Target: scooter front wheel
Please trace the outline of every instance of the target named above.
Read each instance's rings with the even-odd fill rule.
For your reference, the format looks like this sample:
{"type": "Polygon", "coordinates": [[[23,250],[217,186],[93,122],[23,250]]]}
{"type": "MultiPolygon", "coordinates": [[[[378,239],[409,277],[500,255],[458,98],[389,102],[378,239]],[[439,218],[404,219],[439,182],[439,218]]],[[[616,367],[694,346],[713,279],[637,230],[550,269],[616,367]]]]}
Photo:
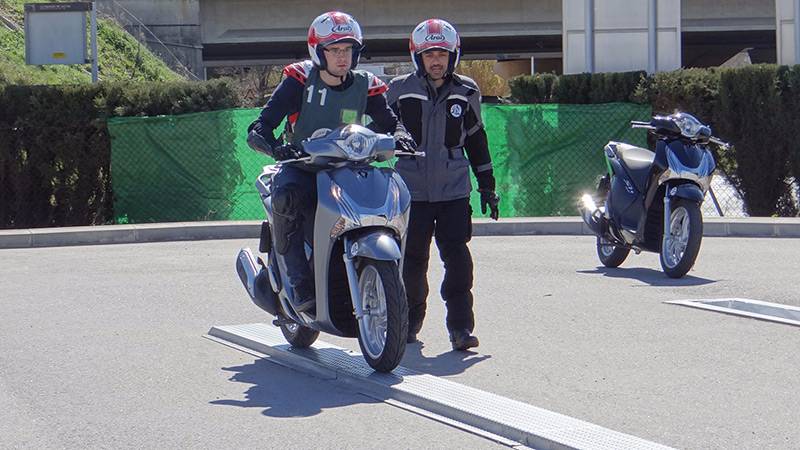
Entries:
{"type": "Polygon", "coordinates": [[[660,256],[660,260],[663,271],[671,278],[679,278],[685,275],[694,264],[700,249],[703,231],[703,222],[699,204],[683,199],[678,199],[674,203],[670,216],[669,228],[664,231],[660,256]]]}
{"type": "Polygon", "coordinates": [[[405,292],[401,282],[397,263],[393,261],[362,259],[358,269],[358,287],[364,315],[358,319],[359,331],[358,341],[365,360],[375,371],[388,372],[394,369],[403,357],[408,329],[408,307],[405,292]]]}

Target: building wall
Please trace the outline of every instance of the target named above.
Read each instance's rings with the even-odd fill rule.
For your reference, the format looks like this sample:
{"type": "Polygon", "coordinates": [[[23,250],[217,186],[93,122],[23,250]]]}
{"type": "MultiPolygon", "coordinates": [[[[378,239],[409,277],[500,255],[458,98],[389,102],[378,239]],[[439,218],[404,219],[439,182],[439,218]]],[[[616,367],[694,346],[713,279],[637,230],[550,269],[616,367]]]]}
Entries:
{"type": "Polygon", "coordinates": [[[682,29],[687,32],[696,31],[730,31],[775,29],[775,0],[681,0],[682,29]]]}
{"type": "Polygon", "coordinates": [[[326,11],[337,9],[350,13],[359,21],[366,37],[370,39],[388,39],[407,38],[413,26],[429,17],[440,17],[453,23],[464,36],[501,35],[522,35],[543,33],[560,34],[561,8],[560,0],[540,0],[535,2],[522,0],[453,0],[434,2],[423,0],[409,0],[391,3],[362,0],[331,2],[322,1],[290,2],[275,0],[202,0],[201,13],[203,43],[227,43],[263,41],[304,40],[309,25],[313,18],[326,11]]]}
{"type": "MultiPolygon", "coordinates": [[[[649,47],[649,32],[650,2],[642,0],[635,2],[623,0],[594,0],[592,32],[593,40],[591,61],[587,62],[586,2],[582,0],[563,0],[564,22],[563,44],[564,62],[564,73],[597,72],[613,72],[643,70],[648,70],[650,62],[649,47]]],[[[674,70],[681,67],[681,33],[680,29],[681,13],[680,0],[657,0],[657,16],[656,61],[655,70],[660,71],[674,70]]]]}
{"type": "Polygon", "coordinates": [[[151,50],[166,62],[174,70],[185,75],[184,67],[198,78],[204,78],[200,16],[200,0],[96,0],[100,14],[112,15],[129,32],[145,42],[151,50]]]}
{"type": "Polygon", "coordinates": [[[777,53],[778,63],[789,65],[798,63],[796,56],[795,39],[795,0],[776,0],[776,23],[777,53]]]}
{"type": "MultiPolygon", "coordinates": [[[[496,46],[517,39],[518,45],[499,58],[533,56],[555,60],[563,56],[565,72],[585,71],[583,20],[581,12],[565,14],[567,6],[573,3],[582,9],[583,0],[460,0],[391,2],[359,0],[330,1],[240,0],[97,0],[100,6],[118,4],[131,12],[195,73],[203,74],[203,46],[232,44],[232,50],[240,43],[272,43],[280,48],[284,42],[298,46],[305,40],[306,30],[312,18],[324,11],[338,9],[352,13],[361,22],[367,39],[405,40],[412,26],[428,17],[441,17],[454,23],[464,37],[473,39],[469,49],[482,44],[481,57],[489,56],[496,46]],[[537,48],[543,35],[556,42],[549,47],[537,48]]],[[[781,4],[791,9],[793,0],[659,0],[659,22],[658,47],[658,67],[660,71],[678,67],[686,61],[673,48],[686,48],[687,42],[681,42],[681,32],[691,37],[691,55],[709,54],[702,42],[707,33],[717,33],[716,47],[729,39],[724,33],[740,35],[739,31],[759,31],[769,33],[783,26],[777,37],[779,58],[783,62],[793,53],[793,36],[777,17],[781,4]]],[[[646,68],[646,0],[595,0],[597,5],[595,70],[627,70],[646,68]]],[[[736,41],[728,48],[715,50],[722,61],[728,53],[732,55],[749,44],[736,41]]],[[[764,34],[761,43],[770,37],[764,34]]],[[[157,51],[158,43],[150,46],[157,51]]]]}

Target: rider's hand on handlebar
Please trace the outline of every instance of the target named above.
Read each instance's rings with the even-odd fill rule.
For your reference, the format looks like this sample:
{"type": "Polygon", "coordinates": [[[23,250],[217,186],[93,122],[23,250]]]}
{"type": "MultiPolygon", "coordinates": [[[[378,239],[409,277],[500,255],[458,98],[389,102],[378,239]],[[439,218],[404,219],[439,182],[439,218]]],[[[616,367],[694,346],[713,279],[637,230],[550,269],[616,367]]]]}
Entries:
{"type": "Polygon", "coordinates": [[[396,149],[405,152],[415,153],[416,149],[416,144],[414,140],[408,132],[404,131],[398,131],[394,133],[395,145],[396,149]]]}
{"type": "Polygon", "coordinates": [[[281,161],[300,158],[304,155],[304,152],[296,146],[292,144],[285,144],[273,148],[272,152],[273,156],[277,161],[281,161]]]}

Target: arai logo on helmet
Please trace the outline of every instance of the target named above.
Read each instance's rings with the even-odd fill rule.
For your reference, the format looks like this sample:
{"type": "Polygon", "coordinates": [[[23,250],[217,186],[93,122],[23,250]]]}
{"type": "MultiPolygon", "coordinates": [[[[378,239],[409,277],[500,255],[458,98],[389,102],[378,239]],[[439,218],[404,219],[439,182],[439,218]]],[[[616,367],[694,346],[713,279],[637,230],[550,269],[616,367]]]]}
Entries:
{"type": "Polygon", "coordinates": [[[332,27],[332,31],[335,33],[341,34],[348,33],[352,32],[353,30],[352,26],[348,24],[340,24],[332,27]]]}
{"type": "Polygon", "coordinates": [[[425,38],[426,43],[427,42],[442,42],[446,40],[445,36],[442,34],[428,34],[425,38]]]}

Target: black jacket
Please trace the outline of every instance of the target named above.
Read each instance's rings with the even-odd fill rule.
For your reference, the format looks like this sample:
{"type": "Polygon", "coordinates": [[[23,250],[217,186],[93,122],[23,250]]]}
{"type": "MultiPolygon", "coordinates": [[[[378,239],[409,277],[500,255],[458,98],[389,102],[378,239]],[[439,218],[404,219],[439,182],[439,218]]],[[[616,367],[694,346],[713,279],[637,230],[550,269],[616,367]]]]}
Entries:
{"type": "Polygon", "coordinates": [[[418,150],[426,153],[425,157],[403,158],[397,162],[396,167],[411,191],[412,200],[432,202],[446,201],[469,197],[471,189],[469,174],[470,165],[482,190],[495,190],[491,158],[480,112],[480,92],[476,83],[470,78],[454,74],[437,90],[425,75],[410,74],[395,78],[390,82],[387,94],[387,101],[418,145],[418,150]]]}

